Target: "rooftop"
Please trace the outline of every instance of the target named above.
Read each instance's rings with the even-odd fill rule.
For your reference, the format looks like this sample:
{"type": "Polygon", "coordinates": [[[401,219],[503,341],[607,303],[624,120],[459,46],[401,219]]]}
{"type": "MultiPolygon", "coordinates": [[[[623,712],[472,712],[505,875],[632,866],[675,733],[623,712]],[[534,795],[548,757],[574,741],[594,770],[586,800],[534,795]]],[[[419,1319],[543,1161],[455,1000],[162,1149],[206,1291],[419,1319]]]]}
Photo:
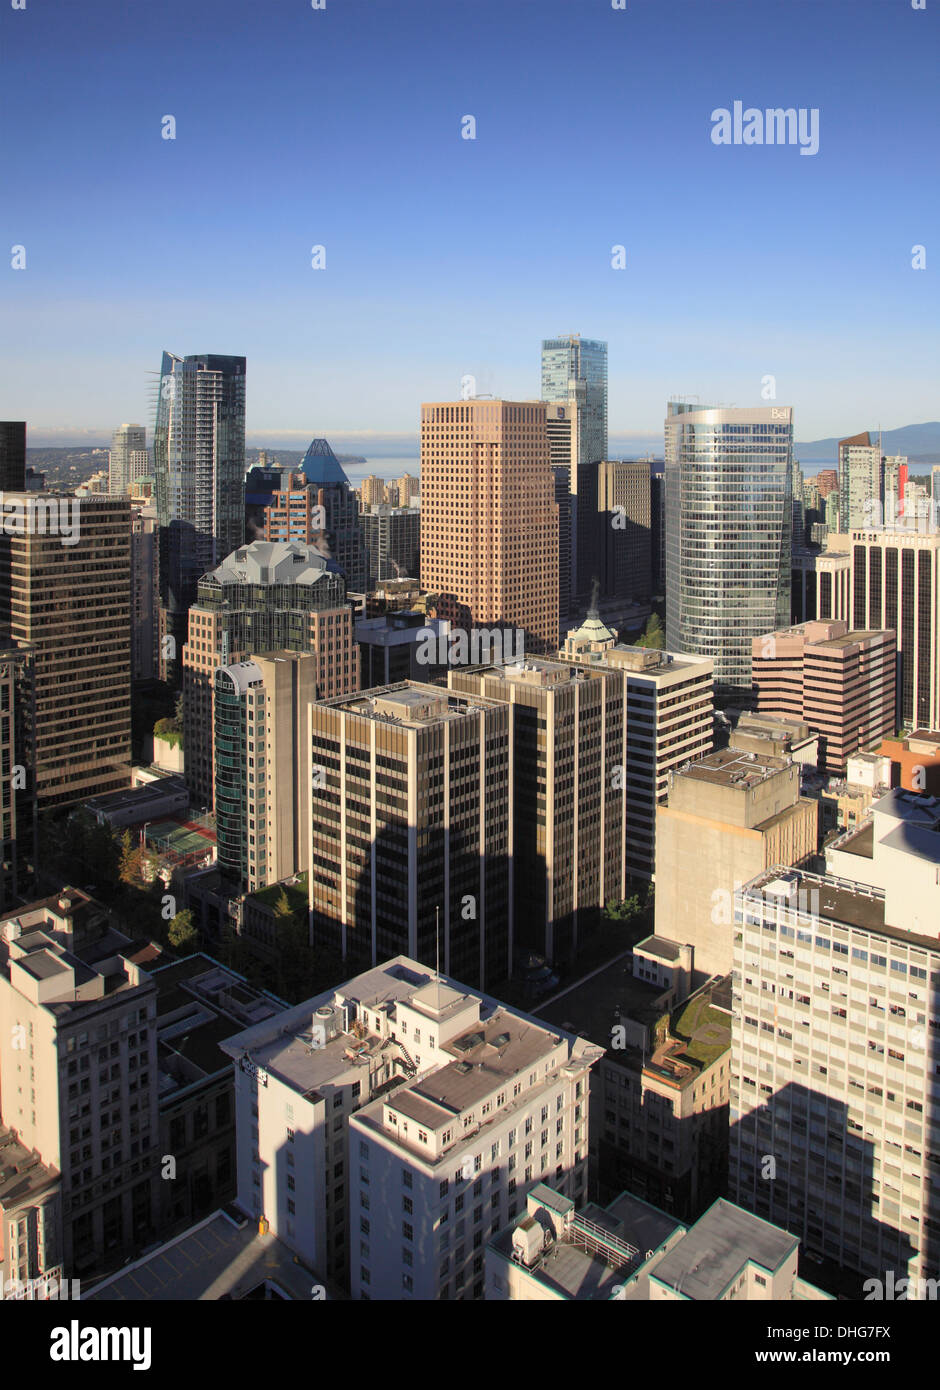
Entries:
{"type": "Polygon", "coordinates": [[[710,753],[696,761],[679,767],[672,775],[713,784],[749,788],[791,766],[790,759],[769,755],[759,757],[756,753],[727,748],[710,753]]]}
{"type": "Polygon", "coordinates": [[[689,1299],[699,1301],[717,1301],[738,1276],[748,1260],[771,1273],[775,1273],[799,1244],[796,1237],[723,1199],[719,1199],[658,1263],[651,1277],[689,1299]]]}
{"type": "Polygon", "coordinates": [[[232,1207],[226,1211],[219,1211],[85,1293],[81,1301],[170,1301],[241,1300],[265,1284],[274,1285],[283,1299],[310,1301],[313,1285],[323,1281],[299,1264],[293,1253],[272,1234],[260,1235],[257,1226],[232,1207]]]}
{"type": "Polygon", "coordinates": [[[25,1202],[34,1200],[41,1193],[59,1182],[59,1175],[55,1170],[45,1165],[35,1151],[28,1150],[17,1138],[14,1130],[5,1126],[0,1126],[0,1209],[8,1213],[25,1202]]]}
{"type": "Polygon", "coordinates": [[[380,722],[395,723],[411,727],[426,727],[443,722],[461,719],[482,708],[496,707],[497,702],[475,695],[460,694],[442,687],[412,682],[401,682],[388,686],[375,688],[359,694],[340,696],[319,702],[322,707],[343,709],[352,714],[380,722]]]}

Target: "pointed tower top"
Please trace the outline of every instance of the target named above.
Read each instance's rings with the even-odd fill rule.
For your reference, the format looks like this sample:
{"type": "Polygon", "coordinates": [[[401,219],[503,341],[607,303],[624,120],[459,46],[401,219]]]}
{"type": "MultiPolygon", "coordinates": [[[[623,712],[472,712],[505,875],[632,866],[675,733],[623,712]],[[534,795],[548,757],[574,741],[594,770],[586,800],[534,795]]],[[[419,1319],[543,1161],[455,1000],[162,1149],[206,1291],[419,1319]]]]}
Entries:
{"type": "Polygon", "coordinates": [[[301,470],[311,484],[322,486],[332,484],[343,484],[349,488],[349,480],[326,439],[319,438],[312,441],[301,463],[301,470]]]}

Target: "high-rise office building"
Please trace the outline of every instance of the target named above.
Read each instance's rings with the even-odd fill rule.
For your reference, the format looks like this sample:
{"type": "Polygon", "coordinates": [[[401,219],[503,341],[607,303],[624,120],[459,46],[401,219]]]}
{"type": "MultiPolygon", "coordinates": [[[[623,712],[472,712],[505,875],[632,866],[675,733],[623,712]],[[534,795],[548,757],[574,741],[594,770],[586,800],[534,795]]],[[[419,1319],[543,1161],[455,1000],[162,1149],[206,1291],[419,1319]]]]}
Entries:
{"type": "Polygon", "coordinates": [[[666,647],[713,659],[716,686],[748,699],[751,687],[751,638],[788,622],[790,609],[792,410],[788,406],[720,410],[671,401],[666,422],[666,647]]]}
{"type": "Polygon", "coordinates": [[[250,540],[266,540],[274,542],[299,541],[318,549],[331,563],[329,568],[342,574],[349,592],[366,593],[368,578],[365,551],[356,500],[345,473],[327,441],[321,438],[312,441],[297,471],[258,466],[249,472],[246,482],[246,537],[250,540]]]}
{"type": "Polygon", "coordinates": [[[566,630],[572,601],[572,538],[574,533],[573,520],[573,506],[575,499],[569,490],[569,480],[567,468],[553,466],[555,503],[558,507],[559,523],[559,616],[560,636],[566,630]]]}
{"type": "Polygon", "coordinates": [[[819,766],[829,774],[845,777],[847,758],[893,733],[895,727],[896,635],[893,631],[849,631],[846,621],[808,622],[752,640],[753,677],[758,712],[803,721],[820,736],[819,766]]]}
{"type": "Polygon", "coordinates": [[[557,648],[558,620],[559,527],[544,403],[469,400],[423,404],[421,430],[421,587],[450,594],[469,609],[476,627],[512,627],[522,632],[526,651],[547,652],[557,648]]]}
{"type": "MultiPolygon", "coordinates": [[[[579,484],[578,458],[580,409],[576,400],[546,403],[546,422],[548,431],[550,459],[555,481],[555,500],[559,507],[559,599],[560,633],[564,632],[578,590],[579,504],[578,488],[579,484]]],[[[586,526],[596,524],[596,520],[588,507],[586,526]]],[[[588,546],[586,538],[583,543],[593,555],[593,547],[588,546]]]]}
{"type": "Polygon", "coordinates": [[[869,432],[863,432],[838,442],[838,468],[840,499],[839,505],[841,526],[844,532],[871,524],[877,518],[873,508],[880,507],[884,501],[885,485],[883,462],[880,446],[872,445],[869,432]]]}
{"type": "Polygon", "coordinates": [[[164,352],[160,374],[153,444],[155,495],[159,527],[159,578],[161,609],[161,674],[166,678],[175,676],[186,636],[186,614],[195,597],[198,580],[245,541],[245,357],[210,354],[181,357],[164,352]]]}
{"type": "Polygon", "coordinates": [[[731,1198],[800,1236],[811,1250],[853,1271],[881,1279],[892,1269],[896,1278],[936,1277],[940,1245],[940,1207],[935,1088],[937,1008],[940,831],[934,799],[895,790],[874,804],[872,818],[827,849],[827,874],[769,868],[737,894],[735,920],[730,1179],[731,1198]],[[768,1181],[767,1155],[775,1161],[768,1181]]]}
{"type": "Polygon", "coordinates": [[[570,631],[560,656],[587,666],[608,669],[619,674],[624,686],[626,746],[620,779],[626,795],[624,847],[624,870],[628,879],[651,880],[655,865],[656,807],[665,799],[670,770],[710,752],[713,746],[713,668],[711,660],[678,655],[665,651],[620,644],[593,611],[579,629],[570,631]]]}
{"type": "Polygon", "coordinates": [[[0,491],[20,491],[26,488],[26,421],[0,421],[0,491]]]}
{"type": "Polygon", "coordinates": [[[309,882],[314,947],[321,942],[339,951],[352,966],[370,966],[399,949],[428,964],[439,954],[442,965],[485,987],[487,982],[505,979],[513,972],[512,839],[513,777],[510,710],[505,704],[418,683],[402,684],[319,702],[311,707],[311,847],[309,882]]]}
{"type": "Polygon", "coordinates": [[[651,595],[651,503],[650,470],[648,462],[602,461],[598,468],[598,492],[597,507],[600,525],[602,573],[601,578],[601,593],[604,597],[620,600],[648,599],[651,595]]]}
{"type": "Polygon", "coordinates": [[[215,675],[214,721],[215,767],[215,805],[219,867],[222,878],[238,892],[253,892],[307,869],[309,849],[308,706],[316,699],[319,660],[312,652],[277,651],[219,668],[215,675]]]}
{"type": "Polygon", "coordinates": [[[359,516],[364,545],[368,556],[368,575],[370,588],[385,580],[406,577],[418,577],[420,566],[420,536],[421,514],[420,508],[390,505],[382,503],[364,507],[359,516]]]}
{"type": "Polygon", "coordinates": [[[737,887],[772,865],[803,863],[817,851],[818,802],[800,796],[800,765],[789,756],[763,755],[731,746],[670,773],[666,803],[657,808],[655,928],[657,937],[694,946],[694,969],[707,975],[727,975],[732,967],[732,895],[737,887]]]}
{"type": "Polygon", "coordinates": [[[183,652],[184,733],[187,782],[197,806],[213,805],[214,755],[213,679],[216,669],[247,660],[250,654],[284,650],[309,651],[317,654],[317,693],[321,699],[359,689],[359,660],[353,633],[353,613],[346,600],[344,581],[320,552],[296,542],[274,543],[258,541],[239,548],[216,569],[202,577],[189,617],[189,637],[183,652]]]}
{"type": "Polygon", "coordinates": [[[130,785],[131,579],[130,556],[131,533],[130,500],[104,494],[77,499],[63,494],[6,494],[5,503],[21,498],[26,517],[20,534],[0,534],[0,626],[16,644],[28,644],[33,649],[35,717],[27,736],[28,761],[35,776],[35,792],[38,808],[68,804],[130,785]]]}
{"type": "Polygon", "coordinates": [[[577,334],[543,340],[541,352],[541,399],[547,402],[565,402],[576,400],[579,406],[578,423],[579,428],[578,461],[584,464],[596,464],[608,457],[608,372],[607,343],[583,338],[577,334]]]}
{"type": "Polygon", "coordinates": [[[158,1087],[156,1032],[153,1025],[156,990],[149,976],[128,958],[133,943],[112,927],[104,910],[85,894],[71,888],[8,915],[0,924],[0,1030],[6,1039],[21,1037],[24,1045],[0,1048],[0,1089],[4,1122],[15,1129],[21,1141],[61,1174],[64,1270],[70,1279],[104,1271],[152,1240],[154,1232],[158,1087]]]}
{"type": "Polygon", "coordinates": [[[854,629],[892,629],[897,635],[901,672],[898,722],[914,727],[936,729],[940,717],[940,535],[908,530],[884,530],[853,530],[850,540],[852,553],[851,622],[854,629]]]}
{"type": "Polygon", "coordinates": [[[651,558],[652,592],[655,597],[663,596],[665,592],[665,477],[663,473],[651,473],[650,483],[651,495],[651,558]]]}
{"type": "Polygon", "coordinates": [[[517,942],[556,963],[572,961],[584,939],[597,924],[605,903],[627,897],[624,863],[626,786],[611,770],[626,763],[626,735],[622,680],[613,670],[532,658],[521,664],[448,671],[450,689],[510,704],[513,715],[512,739],[514,779],[512,856],[516,897],[515,917],[517,942]]]}
{"type": "Polygon", "coordinates": [[[109,455],[109,468],[108,491],[113,495],[124,495],[128,490],[129,486],[139,478],[147,475],[148,469],[147,464],[149,457],[147,450],[145,428],[139,425],[125,423],[115,430],[109,455]]]}
{"type": "Polygon", "coordinates": [[[819,471],[816,477],[816,486],[822,498],[825,499],[834,491],[838,491],[839,483],[837,470],[831,469],[824,469],[819,471]]]}

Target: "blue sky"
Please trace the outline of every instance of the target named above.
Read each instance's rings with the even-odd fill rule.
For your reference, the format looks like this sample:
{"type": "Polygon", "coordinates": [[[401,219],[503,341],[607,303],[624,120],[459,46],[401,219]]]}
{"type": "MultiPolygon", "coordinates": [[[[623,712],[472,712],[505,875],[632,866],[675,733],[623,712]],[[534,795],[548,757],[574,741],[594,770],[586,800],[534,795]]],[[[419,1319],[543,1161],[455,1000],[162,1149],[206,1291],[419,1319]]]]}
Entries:
{"type": "Polygon", "coordinates": [[[389,447],[416,435],[420,400],[456,398],[463,374],[475,375],[478,390],[511,397],[537,396],[540,338],[572,330],[610,342],[610,433],[660,436],[666,397],[691,392],[710,402],[758,404],[762,377],[772,373],[802,439],[937,418],[938,2],[914,12],[908,0],[632,0],[619,12],[606,0],[331,0],[318,12],[305,0],[173,0],[127,6],[124,0],[28,0],[24,12],[0,5],[1,120],[0,418],[27,418],[34,442],[106,436],[122,419],[152,423],[147,386],[163,351],[244,353],[248,359],[248,433],[285,443],[319,434],[389,447]],[[744,105],[819,108],[820,151],[810,158],[794,147],[718,147],[710,142],[712,109],[744,105]],[[26,246],[27,269],[12,271],[7,247],[26,246]],[[311,245],[326,245],[326,270],[311,270],[311,245]],[[927,246],[927,270],[911,269],[912,245],[927,246]],[[610,269],[612,245],[626,246],[626,270],[610,269]],[[477,140],[459,138],[463,115],[476,117],[477,140]],[[161,117],[175,115],[177,139],[161,139],[161,117]]]}

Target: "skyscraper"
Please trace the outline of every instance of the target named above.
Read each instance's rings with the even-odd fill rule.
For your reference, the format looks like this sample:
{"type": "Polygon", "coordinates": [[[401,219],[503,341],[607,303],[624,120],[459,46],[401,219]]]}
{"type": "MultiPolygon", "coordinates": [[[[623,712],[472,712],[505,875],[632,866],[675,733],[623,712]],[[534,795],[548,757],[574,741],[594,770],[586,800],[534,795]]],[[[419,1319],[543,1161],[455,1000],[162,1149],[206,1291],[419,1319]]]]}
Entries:
{"type": "Polygon", "coordinates": [[[515,627],[523,632],[526,650],[549,652],[558,648],[558,519],[544,403],[465,400],[421,406],[421,587],[450,594],[469,608],[474,625],[515,627]]]}
{"type": "Polygon", "coordinates": [[[670,650],[713,658],[716,687],[749,695],[751,687],[751,638],[788,624],[790,610],[792,411],[790,407],[712,408],[670,401],[666,421],[666,645],[670,650]]]}
{"type": "Polygon", "coordinates": [[[127,787],[130,782],[131,581],[130,560],[131,532],[130,499],[98,495],[75,498],[50,494],[6,494],[5,503],[21,497],[24,507],[50,509],[27,514],[22,534],[0,534],[0,625],[17,645],[32,644],[34,655],[35,720],[27,735],[28,756],[34,771],[37,806],[63,805],[127,787]],[[60,527],[68,516],[72,535],[56,534],[55,517],[60,527]]]}
{"type": "Polygon", "coordinates": [[[908,530],[858,530],[851,533],[852,569],[850,622],[854,628],[888,628],[896,631],[901,670],[898,722],[914,727],[936,729],[940,714],[940,534],[921,533],[912,528],[908,530]]]}
{"type": "Polygon", "coordinates": [[[871,509],[876,505],[880,506],[884,500],[884,470],[880,446],[873,446],[868,431],[838,441],[838,468],[840,499],[839,509],[841,529],[847,533],[850,529],[871,524],[878,519],[871,509]]]}
{"type": "Polygon", "coordinates": [[[553,464],[567,463],[572,517],[571,596],[580,610],[590,595],[594,579],[601,579],[598,550],[602,530],[598,513],[598,465],[607,458],[607,344],[570,335],[542,341],[541,398],[547,402],[553,464]],[[567,446],[567,459],[559,456],[562,422],[570,421],[564,441],[567,446]]]}
{"type": "Polygon", "coordinates": [[[196,804],[212,806],[214,757],[213,675],[219,667],[245,661],[250,654],[284,649],[317,653],[317,692],[320,699],[358,690],[359,664],[353,633],[353,613],[347,602],[344,582],[321,553],[298,542],[274,543],[259,541],[240,548],[199,581],[197,598],[190,611],[188,640],[182,654],[186,776],[196,804]]]}
{"type": "Polygon", "coordinates": [[[583,338],[575,334],[543,340],[541,358],[541,398],[545,401],[559,402],[578,399],[580,409],[578,459],[580,463],[595,464],[608,457],[607,382],[607,343],[583,338]]]}
{"type": "Polygon", "coordinates": [[[19,421],[0,421],[0,491],[13,491],[25,489],[26,484],[26,423],[19,421]]]}
{"type": "Polygon", "coordinates": [[[146,431],[142,425],[124,423],[114,432],[109,458],[109,493],[118,495],[126,493],[129,485],[139,477],[146,475],[146,466],[141,467],[141,461],[147,461],[146,431]]]}
{"type": "Polygon", "coordinates": [[[311,796],[310,902],[314,947],[326,943],[354,967],[369,966],[402,949],[428,965],[440,954],[440,965],[483,987],[512,973],[512,836],[513,774],[510,750],[511,709],[503,703],[419,683],[404,683],[313,704],[310,708],[311,796]]]}
{"type": "Polygon", "coordinates": [[[161,643],[161,669],[165,677],[174,673],[186,634],[186,614],[195,597],[198,580],[244,541],[245,413],[245,358],[207,354],[181,358],[165,352],[162,360],[153,443],[155,488],[159,528],[159,577],[161,608],[161,638],[172,637],[173,643],[161,643]]]}
{"type": "Polygon", "coordinates": [[[215,797],[219,866],[222,877],[239,892],[253,892],[307,869],[309,847],[307,755],[308,707],[317,697],[318,658],[310,652],[278,651],[218,669],[215,676],[215,797]],[[264,756],[256,760],[251,754],[264,748],[264,756]]]}

